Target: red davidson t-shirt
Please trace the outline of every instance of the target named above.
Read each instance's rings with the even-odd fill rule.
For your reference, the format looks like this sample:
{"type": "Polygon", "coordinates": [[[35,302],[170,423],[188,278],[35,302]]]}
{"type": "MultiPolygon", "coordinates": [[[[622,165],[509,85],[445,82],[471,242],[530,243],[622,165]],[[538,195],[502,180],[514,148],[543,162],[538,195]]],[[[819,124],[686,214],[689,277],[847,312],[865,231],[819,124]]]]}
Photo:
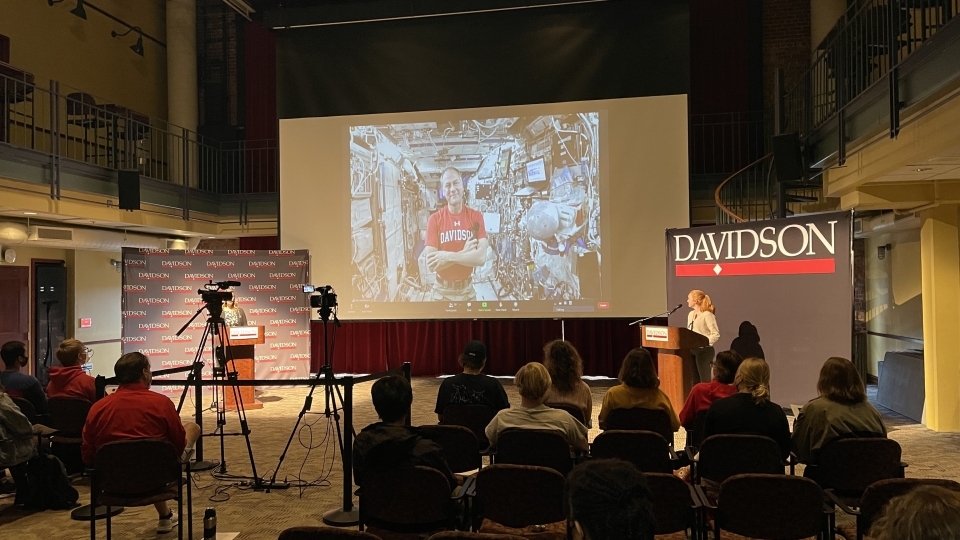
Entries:
{"type": "MultiPolygon", "coordinates": [[[[449,211],[449,207],[445,206],[430,216],[427,227],[427,232],[425,245],[441,251],[458,252],[462,249],[467,241],[473,238],[473,232],[474,224],[478,224],[477,239],[482,239],[487,237],[482,213],[478,211],[465,206],[459,214],[453,214],[449,211]]],[[[471,276],[474,267],[455,264],[437,272],[440,277],[448,281],[455,281],[467,279],[471,276]]]]}

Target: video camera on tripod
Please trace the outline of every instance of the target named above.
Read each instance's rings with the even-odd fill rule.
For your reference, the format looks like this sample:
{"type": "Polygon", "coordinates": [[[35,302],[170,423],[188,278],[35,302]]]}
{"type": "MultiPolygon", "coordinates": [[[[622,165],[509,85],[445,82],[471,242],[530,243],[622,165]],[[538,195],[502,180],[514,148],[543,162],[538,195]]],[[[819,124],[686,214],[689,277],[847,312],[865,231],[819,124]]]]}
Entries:
{"type": "Polygon", "coordinates": [[[213,282],[212,280],[208,283],[203,285],[203,288],[197,291],[205,305],[211,316],[218,316],[222,314],[222,308],[223,302],[233,301],[233,293],[229,289],[232,287],[238,287],[242,284],[238,281],[227,281],[213,282]]]}
{"type": "Polygon", "coordinates": [[[337,301],[337,295],[333,287],[329,285],[317,287],[313,285],[304,285],[303,290],[304,293],[311,294],[310,301],[311,308],[319,308],[319,313],[322,320],[325,321],[329,320],[330,315],[333,314],[335,320],[339,326],[336,315],[337,301]]]}

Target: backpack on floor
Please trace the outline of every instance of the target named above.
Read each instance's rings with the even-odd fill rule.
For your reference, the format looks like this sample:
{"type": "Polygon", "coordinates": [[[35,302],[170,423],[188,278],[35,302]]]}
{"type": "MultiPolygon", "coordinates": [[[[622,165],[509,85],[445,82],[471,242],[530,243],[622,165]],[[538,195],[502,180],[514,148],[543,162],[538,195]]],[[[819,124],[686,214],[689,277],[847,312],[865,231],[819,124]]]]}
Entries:
{"type": "Polygon", "coordinates": [[[39,455],[27,462],[27,492],[25,497],[17,497],[18,500],[22,500],[26,509],[44,510],[48,509],[55,510],[71,508],[76,505],[79,495],[76,489],[71,485],[63,464],[56,456],[48,455],[39,455]]]}

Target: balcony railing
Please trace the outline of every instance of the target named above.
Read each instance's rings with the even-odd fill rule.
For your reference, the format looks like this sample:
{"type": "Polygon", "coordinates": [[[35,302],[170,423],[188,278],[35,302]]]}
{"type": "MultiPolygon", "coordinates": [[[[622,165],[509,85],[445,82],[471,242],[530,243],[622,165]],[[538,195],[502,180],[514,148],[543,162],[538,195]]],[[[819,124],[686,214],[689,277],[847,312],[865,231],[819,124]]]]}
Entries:
{"type": "Polygon", "coordinates": [[[100,104],[91,96],[82,92],[64,92],[56,81],[50,81],[48,88],[35,84],[27,74],[19,77],[0,74],[0,143],[37,152],[49,157],[52,169],[51,194],[59,193],[59,167],[66,163],[75,162],[106,169],[137,170],[143,177],[216,195],[257,194],[275,194],[278,190],[278,148],[275,140],[221,142],[149,117],[118,105],[100,104]]]}
{"type": "MultiPolygon", "coordinates": [[[[899,129],[899,110],[901,106],[898,70],[906,59],[918,51],[945,26],[960,15],[960,0],[868,0],[856,3],[838,23],[825,40],[824,44],[803,76],[785,95],[781,104],[782,118],[781,132],[797,131],[804,137],[844,114],[845,110],[855,98],[877,87],[888,92],[890,107],[890,134],[895,137],[899,129]]],[[[839,124],[841,142],[844,139],[842,120],[839,124]]],[[[839,156],[842,163],[845,158],[842,143],[839,156]]]]}

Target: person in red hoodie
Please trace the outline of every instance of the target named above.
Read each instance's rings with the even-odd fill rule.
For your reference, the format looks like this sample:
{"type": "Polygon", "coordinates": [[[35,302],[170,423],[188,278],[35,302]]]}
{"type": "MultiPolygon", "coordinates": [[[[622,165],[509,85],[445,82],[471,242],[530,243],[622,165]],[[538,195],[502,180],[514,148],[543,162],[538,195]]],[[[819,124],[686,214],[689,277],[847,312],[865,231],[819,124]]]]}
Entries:
{"type": "Polygon", "coordinates": [[[719,353],[711,364],[713,376],[711,382],[702,382],[694,385],[689,394],[679,415],[680,424],[689,432],[695,428],[695,420],[698,412],[708,410],[713,402],[718,399],[730,396],[737,393],[737,387],[733,384],[736,373],[742,359],[736,351],[730,350],[719,353]]]}
{"type": "Polygon", "coordinates": [[[46,390],[47,398],[59,397],[78,398],[87,399],[92,403],[96,401],[95,379],[84,372],[82,366],[87,360],[87,354],[83,343],[75,339],[67,339],[62,341],[55,354],[61,365],[51,367],[49,373],[49,380],[46,390]]]}

